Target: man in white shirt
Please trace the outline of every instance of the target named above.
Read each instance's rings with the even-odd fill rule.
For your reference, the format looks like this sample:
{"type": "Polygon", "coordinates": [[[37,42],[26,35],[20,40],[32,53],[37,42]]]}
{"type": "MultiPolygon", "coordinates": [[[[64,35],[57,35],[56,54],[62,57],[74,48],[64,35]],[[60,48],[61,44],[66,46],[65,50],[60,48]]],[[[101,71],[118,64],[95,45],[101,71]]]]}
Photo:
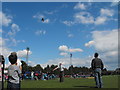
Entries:
{"type": "Polygon", "coordinates": [[[34,80],[34,72],[32,70],[31,75],[31,80],[34,80]]]}
{"type": "Polygon", "coordinates": [[[64,67],[62,63],[60,63],[58,68],[57,66],[55,69],[52,70],[54,71],[59,68],[60,74],[59,73],[60,81],[60,82],[64,82],[64,67]]]}

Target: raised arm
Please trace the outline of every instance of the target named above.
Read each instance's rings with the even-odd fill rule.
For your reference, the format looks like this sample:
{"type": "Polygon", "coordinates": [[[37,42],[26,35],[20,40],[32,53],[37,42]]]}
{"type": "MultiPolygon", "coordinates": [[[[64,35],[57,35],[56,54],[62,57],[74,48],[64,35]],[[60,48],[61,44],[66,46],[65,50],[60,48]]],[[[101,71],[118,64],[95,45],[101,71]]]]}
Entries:
{"type": "Polygon", "coordinates": [[[57,67],[53,69],[54,72],[57,68],[58,70],[58,65],[57,67]]]}

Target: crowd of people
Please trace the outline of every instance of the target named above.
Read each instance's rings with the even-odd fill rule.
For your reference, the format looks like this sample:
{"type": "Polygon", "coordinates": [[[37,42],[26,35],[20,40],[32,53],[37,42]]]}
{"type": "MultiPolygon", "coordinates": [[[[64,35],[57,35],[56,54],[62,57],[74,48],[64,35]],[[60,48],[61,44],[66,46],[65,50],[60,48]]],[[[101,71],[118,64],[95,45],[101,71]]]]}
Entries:
{"type": "MultiPolygon", "coordinates": [[[[21,63],[17,61],[18,57],[17,58],[17,54],[16,52],[12,52],[9,56],[8,58],[10,63],[12,64],[8,67],[8,75],[7,86],[8,90],[18,89],[16,90],[20,89],[20,84],[21,80],[25,79],[38,80],[46,80],[53,79],[57,77],[58,77],[61,79],[58,81],[63,82],[64,82],[64,67],[63,67],[61,62],[58,66],[59,67],[54,68],[53,71],[54,71],[59,68],[60,73],[59,76],[57,76],[52,73],[41,73],[43,72],[38,73],[31,71],[33,72],[27,72],[23,74],[22,73],[22,68],[21,63]]],[[[98,53],[95,53],[94,56],[95,57],[92,61],[91,66],[92,70],[93,68],[96,85],[96,88],[102,88],[103,86],[103,84],[101,74],[102,70],[104,66],[102,61],[99,57],[98,59],[98,53]]],[[[76,76],[78,75],[73,75],[74,78],[78,77],[76,76]]]]}
{"type": "Polygon", "coordinates": [[[22,75],[21,79],[24,80],[28,79],[35,80],[47,80],[54,79],[58,76],[56,75],[51,73],[47,73],[37,72],[31,71],[33,72],[26,72],[23,74],[22,75]]]}

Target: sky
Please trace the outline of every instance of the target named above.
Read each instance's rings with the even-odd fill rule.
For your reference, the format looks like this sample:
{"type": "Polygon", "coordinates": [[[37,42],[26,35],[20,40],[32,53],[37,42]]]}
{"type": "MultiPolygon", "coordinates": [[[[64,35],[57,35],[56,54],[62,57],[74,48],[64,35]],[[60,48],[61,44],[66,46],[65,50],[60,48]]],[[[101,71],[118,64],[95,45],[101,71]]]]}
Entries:
{"type": "Polygon", "coordinates": [[[18,52],[17,53],[17,54],[20,60],[22,60],[26,61],[26,52],[27,54],[26,48],[28,47],[30,48],[28,61],[30,66],[34,66],[37,64],[39,64],[44,67],[48,65],[63,63],[66,68],[70,65],[70,53],[72,53],[72,62],[73,66],[83,66],[90,67],[91,63],[91,61],[95,52],[98,52],[105,65],[105,67],[109,70],[115,70],[118,66],[118,7],[117,3],[105,2],[96,2],[98,3],[92,2],[37,2],[3,2],[2,5],[2,11],[0,11],[0,19],[2,22],[0,32],[0,47],[3,49],[0,49],[1,54],[5,55],[6,60],[6,64],[7,66],[9,62],[7,58],[12,51],[18,52]],[[44,22],[41,21],[42,18],[44,18],[44,22]]]}

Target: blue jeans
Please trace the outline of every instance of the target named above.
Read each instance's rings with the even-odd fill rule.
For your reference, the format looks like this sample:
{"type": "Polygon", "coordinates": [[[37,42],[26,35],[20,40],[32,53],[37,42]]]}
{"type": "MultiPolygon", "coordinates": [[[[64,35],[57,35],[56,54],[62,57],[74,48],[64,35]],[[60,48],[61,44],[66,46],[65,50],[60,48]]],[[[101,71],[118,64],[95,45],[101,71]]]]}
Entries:
{"type": "Polygon", "coordinates": [[[15,84],[10,82],[8,82],[7,87],[8,90],[20,90],[20,82],[19,84],[15,84]]]}
{"type": "Polygon", "coordinates": [[[103,86],[102,77],[101,76],[101,72],[102,72],[100,68],[96,68],[95,71],[95,77],[96,87],[98,88],[102,88],[103,86]]]}

